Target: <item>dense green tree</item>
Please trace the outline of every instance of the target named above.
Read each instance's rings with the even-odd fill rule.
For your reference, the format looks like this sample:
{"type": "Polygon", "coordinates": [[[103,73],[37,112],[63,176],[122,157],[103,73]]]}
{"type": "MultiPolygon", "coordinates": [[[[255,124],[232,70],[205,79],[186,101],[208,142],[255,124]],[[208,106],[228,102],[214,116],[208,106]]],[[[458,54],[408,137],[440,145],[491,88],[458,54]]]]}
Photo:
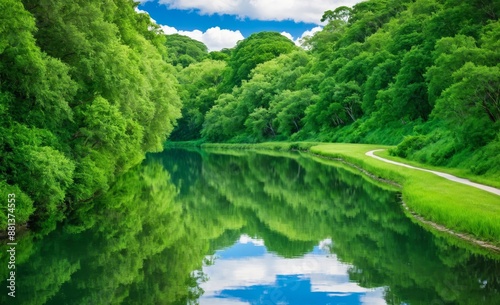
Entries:
{"type": "MultiPolygon", "coordinates": [[[[278,132],[273,122],[280,111],[286,108],[289,113],[292,109],[284,104],[295,101],[289,97],[286,102],[281,103],[280,109],[272,109],[279,102],[274,102],[283,92],[295,90],[306,83],[314,84],[313,79],[302,79],[299,87],[299,79],[308,68],[310,57],[303,51],[296,51],[288,54],[283,54],[276,58],[260,64],[253,70],[248,81],[243,81],[240,87],[235,87],[232,93],[233,99],[228,100],[226,95],[221,95],[222,101],[208,112],[204,127],[207,131],[203,133],[206,137],[210,134],[209,138],[213,138],[213,132],[218,132],[225,135],[222,139],[243,137],[250,141],[258,141],[277,136],[278,132]],[[214,127],[210,125],[222,127],[218,120],[225,122],[232,122],[223,129],[214,127]]],[[[296,123],[300,124],[301,114],[296,113],[295,118],[296,123]]],[[[304,101],[298,102],[295,106],[302,105],[304,101]]],[[[303,111],[304,107],[300,106],[297,111],[303,111]]]]}
{"type": "Polygon", "coordinates": [[[0,39],[0,114],[1,127],[0,178],[7,187],[19,188],[20,206],[26,205],[26,214],[34,212],[30,206],[37,208],[30,220],[36,224],[32,226],[47,232],[72,209],[85,207],[86,201],[107,188],[117,174],[125,171],[142,160],[146,152],[161,149],[179,114],[180,103],[173,74],[174,70],[168,63],[164,37],[149,18],[135,12],[136,3],[130,0],[96,1],[7,1],[0,2],[2,25],[0,39]],[[36,176],[41,177],[36,182],[32,179],[36,176]]]}
{"type": "Polygon", "coordinates": [[[200,62],[208,56],[208,51],[207,47],[203,43],[183,35],[175,34],[167,35],[165,44],[167,48],[169,55],[173,65],[179,65],[185,68],[186,67],[193,63],[200,62]]]}
{"type": "Polygon", "coordinates": [[[364,84],[364,91],[362,107],[364,113],[368,115],[377,110],[376,104],[377,98],[378,93],[383,90],[388,88],[395,75],[399,69],[399,65],[394,56],[389,56],[389,58],[375,67],[373,71],[364,84]]]}
{"type": "Polygon", "coordinates": [[[225,80],[221,89],[225,92],[230,92],[234,86],[240,86],[242,81],[249,78],[251,70],[259,64],[270,60],[277,57],[281,54],[288,53],[297,49],[293,42],[277,32],[261,32],[252,35],[242,41],[232,50],[231,55],[228,61],[228,68],[226,72],[225,80]]]}
{"type": "Polygon", "coordinates": [[[249,134],[256,140],[262,140],[268,137],[275,137],[277,133],[273,124],[273,114],[267,109],[262,107],[258,107],[250,114],[245,122],[245,127],[249,130],[249,134]]]}
{"type": "Polygon", "coordinates": [[[275,123],[278,127],[278,132],[284,136],[288,137],[295,133],[299,132],[302,128],[304,124],[303,119],[305,115],[305,110],[308,106],[317,102],[318,96],[313,93],[311,89],[301,89],[303,90],[293,91],[285,90],[277,96],[272,103],[271,108],[272,112],[276,113],[275,123]]]}
{"type": "Polygon", "coordinates": [[[222,82],[222,74],[226,66],[224,61],[207,60],[202,62],[193,64],[179,72],[177,76],[181,90],[179,90],[183,104],[182,111],[182,118],[176,123],[178,124],[171,136],[171,140],[191,140],[201,138],[200,133],[207,111],[211,109],[218,97],[217,86],[222,82]]]}
{"type": "Polygon", "coordinates": [[[453,74],[454,80],[454,84],[445,90],[437,102],[434,114],[449,121],[452,126],[460,126],[455,128],[460,133],[463,138],[462,142],[475,147],[483,146],[495,138],[500,130],[500,87],[500,66],[495,67],[477,66],[472,63],[467,63],[463,67],[453,74]]]}
{"type": "Polygon", "coordinates": [[[334,10],[329,10],[325,11],[320,21],[322,22],[336,20],[341,20],[347,23],[349,20],[352,10],[351,8],[344,6],[340,6],[334,10]]]}
{"type": "Polygon", "coordinates": [[[243,117],[235,117],[236,109],[237,105],[235,97],[231,94],[221,94],[215,103],[215,104],[207,114],[206,116],[201,135],[211,141],[217,142],[229,140],[235,131],[239,130],[237,124],[245,118],[243,117]]]}
{"type": "MultiPolygon", "coordinates": [[[[268,49],[269,33],[255,35],[241,42],[232,50],[219,92],[231,93],[231,101],[224,95],[223,100],[208,111],[202,135],[209,141],[264,141],[270,139],[302,139],[336,141],[356,141],[390,144],[398,144],[407,135],[430,134],[414,142],[424,144],[414,147],[414,152],[424,149],[419,161],[456,165],[469,167],[469,163],[459,159],[452,161],[452,156],[465,156],[464,149],[478,156],[479,163],[487,164],[490,153],[480,152],[485,146],[495,147],[496,120],[485,128],[478,112],[471,111],[477,100],[470,93],[450,108],[451,98],[474,83],[456,73],[467,63],[475,64],[474,75],[493,86],[479,86],[481,94],[494,96],[495,80],[491,79],[499,60],[498,47],[499,30],[497,1],[419,0],[415,1],[371,0],[359,3],[351,8],[342,7],[326,11],[322,19],[327,23],[322,30],[305,39],[302,44],[306,51],[293,52],[276,58],[268,49]],[[445,109],[460,109],[463,119],[470,118],[473,126],[464,129],[477,131],[473,146],[469,145],[466,134],[445,109]],[[305,89],[310,89],[313,94],[307,103],[301,97],[305,89]],[[438,143],[447,148],[440,149],[438,143]]],[[[494,97],[483,103],[484,116],[496,118],[494,97]]]]}

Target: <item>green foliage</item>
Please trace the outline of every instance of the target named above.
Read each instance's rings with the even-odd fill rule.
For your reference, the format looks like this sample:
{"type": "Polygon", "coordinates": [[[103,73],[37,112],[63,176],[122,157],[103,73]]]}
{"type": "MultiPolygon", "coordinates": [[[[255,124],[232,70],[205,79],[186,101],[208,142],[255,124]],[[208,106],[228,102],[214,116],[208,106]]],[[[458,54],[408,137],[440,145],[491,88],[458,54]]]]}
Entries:
{"type": "MultiPolygon", "coordinates": [[[[465,167],[468,162],[458,162],[454,155],[477,154],[479,163],[490,164],[481,151],[498,137],[498,74],[500,25],[498,21],[497,4],[492,1],[463,2],[456,0],[437,1],[433,0],[402,1],[390,0],[371,0],[356,4],[352,9],[344,7],[326,11],[321,20],[328,22],[323,29],[301,42],[306,51],[289,52],[295,48],[276,33],[258,33],[241,42],[232,50],[225,50],[220,55],[230,53],[226,70],[218,75],[224,78],[216,91],[211,91],[210,100],[216,101],[206,113],[204,106],[200,108],[205,115],[201,135],[207,141],[258,142],[272,140],[312,140],[396,144],[407,138],[398,154],[434,164],[465,167]],[[434,134],[427,126],[439,126],[439,131],[434,134]],[[422,143],[415,139],[428,139],[422,143]],[[287,53],[276,57],[281,52],[287,53]]],[[[206,96],[204,89],[194,90],[195,94],[206,96]]],[[[179,140],[191,140],[191,136],[183,135],[179,140]]],[[[188,131],[189,127],[178,128],[188,131]]]]}
{"type": "Polygon", "coordinates": [[[182,118],[178,121],[178,125],[173,132],[171,138],[173,140],[190,140],[200,138],[200,132],[204,122],[207,111],[213,107],[218,95],[216,88],[222,81],[222,73],[226,67],[226,63],[222,61],[208,60],[208,59],[199,63],[193,64],[179,72],[177,76],[181,90],[179,91],[183,103],[182,114],[182,118]]]}
{"type": "Polygon", "coordinates": [[[251,73],[251,79],[243,82],[241,86],[234,89],[231,95],[221,94],[216,104],[207,114],[202,134],[210,140],[226,141],[231,139],[235,141],[260,141],[280,135],[288,136],[300,130],[303,125],[301,121],[306,107],[315,101],[316,95],[304,84],[309,84],[314,88],[317,80],[310,75],[304,75],[310,58],[304,51],[298,51],[287,54],[283,54],[274,59],[258,65],[251,73]]]}
{"type": "Polygon", "coordinates": [[[215,104],[206,115],[201,135],[211,141],[216,142],[226,141],[231,137],[233,132],[237,130],[235,125],[238,123],[238,118],[234,117],[234,114],[237,104],[234,96],[230,94],[223,94],[216,100],[215,104]]]}
{"type": "Polygon", "coordinates": [[[188,66],[193,63],[200,62],[208,56],[208,49],[203,43],[183,35],[175,34],[170,35],[166,35],[166,40],[165,45],[167,48],[171,61],[174,66],[180,65],[184,68],[188,66]]]}
{"type": "Polygon", "coordinates": [[[443,118],[452,124],[461,137],[461,142],[466,143],[473,147],[481,147],[493,140],[500,131],[500,66],[495,67],[477,66],[472,63],[466,63],[463,67],[453,74],[455,83],[446,89],[436,103],[435,115],[443,118]]]}
{"type": "Polygon", "coordinates": [[[222,86],[222,92],[230,92],[234,86],[240,86],[243,80],[248,80],[250,75],[251,70],[255,68],[258,64],[263,63],[277,57],[281,54],[285,53],[289,53],[296,50],[296,46],[287,38],[276,32],[263,32],[254,34],[242,41],[232,50],[231,55],[228,61],[228,66],[224,82],[222,86]]]}
{"type": "Polygon", "coordinates": [[[63,219],[65,207],[62,205],[68,188],[71,184],[74,170],[74,164],[60,152],[50,147],[20,147],[22,154],[26,156],[26,162],[17,166],[20,172],[14,181],[34,200],[36,211],[36,218],[37,225],[43,226],[44,230],[50,231],[54,229],[57,221],[63,219]],[[32,178],[37,176],[37,180],[32,178]]]}
{"type": "MultiPolygon", "coordinates": [[[[8,194],[15,194],[15,210],[11,214],[15,215],[15,219],[16,223],[20,224],[27,223],[31,215],[35,209],[33,206],[33,200],[18,187],[17,185],[13,186],[8,184],[4,181],[0,181],[0,190],[1,194],[5,194],[6,199],[8,194]]],[[[8,204],[4,204],[0,209],[0,224],[3,228],[7,228],[8,223],[8,219],[9,209],[8,204]]]]}
{"type": "Polygon", "coordinates": [[[4,187],[19,190],[19,196],[25,201],[22,222],[31,221],[34,227],[47,233],[74,208],[83,206],[101,190],[106,190],[117,174],[125,171],[142,160],[146,152],[160,150],[180,113],[180,101],[176,91],[176,81],[173,75],[174,70],[167,62],[167,53],[163,36],[149,18],[134,11],[135,3],[129,0],[99,1],[15,1],[7,0],[0,3],[0,35],[0,116],[1,128],[0,179],[8,184],[4,187]]]}
{"type": "Polygon", "coordinates": [[[340,6],[333,11],[329,10],[325,11],[320,21],[322,22],[326,21],[339,20],[339,19],[345,22],[348,22],[351,14],[352,14],[352,9],[348,7],[344,6],[340,6]]]}
{"type": "Polygon", "coordinates": [[[396,149],[391,150],[391,154],[404,158],[408,157],[410,154],[416,150],[422,149],[427,143],[427,137],[420,135],[418,136],[411,136],[405,137],[403,141],[398,145],[396,149]]]}

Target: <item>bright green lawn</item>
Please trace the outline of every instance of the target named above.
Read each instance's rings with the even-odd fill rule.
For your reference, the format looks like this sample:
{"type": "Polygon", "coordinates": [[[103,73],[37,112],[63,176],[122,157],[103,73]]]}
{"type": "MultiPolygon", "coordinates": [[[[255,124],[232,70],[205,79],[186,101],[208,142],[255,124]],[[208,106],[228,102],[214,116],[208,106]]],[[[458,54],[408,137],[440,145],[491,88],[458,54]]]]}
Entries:
{"type": "MultiPolygon", "coordinates": [[[[368,151],[376,149],[387,149],[387,146],[356,144],[323,144],[309,148],[312,153],[330,157],[340,157],[347,161],[357,165],[382,178],[392,180],[402,185],[403,200],[412,210],[426,218],[453,230],[471,234],[483,240],[487,240],[499,245],[500,241],[500,196],[444,179],[433,174],[386,163],[364,155],[368,151]]],[[[419,164],[413,163],[413,165],[420,166],[419,164]]]]}
{"type": "Polygon", "coordinates": [[[495,180],[489,179],[484,177],[471,174],[470,171],[465,169],[440,167],[423,164],[417,162],[394,156],[391,156],[387,150],[375,153],[377,155],[384,158],[391,160],[408,164],[417,167],[425,168],[431,170],[439,171],[448,173],[459,177],[468,179],[474,182],[483,184],[495,187],[500,189],[500,179],[495,180]]]}

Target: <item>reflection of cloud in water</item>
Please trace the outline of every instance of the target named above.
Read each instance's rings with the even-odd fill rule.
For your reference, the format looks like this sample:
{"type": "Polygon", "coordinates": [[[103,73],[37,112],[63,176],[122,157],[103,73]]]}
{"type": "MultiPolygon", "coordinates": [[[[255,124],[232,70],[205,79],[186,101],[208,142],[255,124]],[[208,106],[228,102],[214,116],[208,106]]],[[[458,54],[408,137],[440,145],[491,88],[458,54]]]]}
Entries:
{"type": "Polygon", "coordinates": [[[257,246],[264,246],[264,240],[262,239],[256,239],[249,236],[245,234],[244,234],[240,236],[239,243],[244,244],[251,243],[257,246]]]}
{"type": "MultiPolygon", "coordinates": [[[[299,258],[286,259],[267,252],[262,240],[255,239],[243,234],[234,246],[219,252],[220,257],[216,260],[215,265],[204,267],[204,272],[209,276],[209,280],[201,285],[205,292],[200,301],[201,305],[214,304],[260,304],[258,300],[251,300],[251,298],[267,295],[273,291],[279,291],[284,299],[288,295],[293,299],[302,298],[324,302],[330,299],[345,302],[349,304],[386,304],[383,298],[383,288],[374,290],[361,287],[356,283],[350,281],[347,273],[350,266],[342,263],[337,260],[335,255],[329,254],[328,256],[322,251],[314,251],[299,258]],[[251,252],[264,252],[257,256],[252,256],[242,253],[240,257],[235,256],[233,248],[241,247],[243,243],[246,247],[259,248],[259,251],[252,250],[251,252]],[[234,253],[228,257],[224,255],[225,250],[234,253]]],[[[327,239],[320,242],[318,248],[327,249],[331,244],[331,240],[327,239]]],[[[298,304],[296,300],[286,304],[298,304]]]]}
{"type": "Polygon", "coordinates": [[[384,299],[384,293],[382,289],[376,289],[378,290],[373,290],[367,293],[361,297],[361,302],[362,304],[373,305],[385,305],[386,303],[384,299]]]}
{"type": "Polygon", "coordinates": [[[241,301],[233,299],[229,300],[230,299],[212,298],[208,298],[200,300],[200,304],[203,305],[250,305],[251,303],[241,301]]]}
{"type": "Polygon", "coordinates": [[[330,250],[333,243],[330,237],[319,242],[319,246],[318,244],[319,249],[323,250],[324,251],[328,251],[330,250]]]}

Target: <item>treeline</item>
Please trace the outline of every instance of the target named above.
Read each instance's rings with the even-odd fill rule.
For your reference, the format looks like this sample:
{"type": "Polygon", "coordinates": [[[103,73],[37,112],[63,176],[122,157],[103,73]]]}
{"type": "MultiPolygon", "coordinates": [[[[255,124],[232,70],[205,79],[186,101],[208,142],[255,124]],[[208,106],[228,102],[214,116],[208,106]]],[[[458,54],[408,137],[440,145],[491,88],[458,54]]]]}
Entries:
{"type": "Polygon", "coordinates": [[[189,140],[202,138],[211,142],[258,142],[272,140],[310,140],[334,142],[356,142],[390,144],[399,144],[394,154],[437,165],[465,167],[477,174],[498,177],[500,166],[500,50],[500,2],[491,0],[462,1],[458,0],[370,0],[356,4],[353,8],[343,7],[324,13],[323,20],[328,22],[322,31],[303,41],[304,48],[297,47],[276,33],[257,33],[242,41],[233,50],[223,50],[227,58],[208,55],[202,60],[179,70],[179,78],[183,92],[183,117],[173,134],[173,140],[189,140]]]}
{"type": "MultiPolygon", "coordinates": [[[[139,163],[147,151],[159,151],[180,114],[181,103],[176,91],[177,83],[167,50],[165,37],[147,15],[135,13],[136,4],[133,0],[89,1],[65,1],[1,0],[0,5],[0,105],[0,193],[7,198],[7,194],[14,193],[16,197],[15,219],[18,225],[30,220],[31,226],[45,232],[49,231],[70,212],[91,207],[89,202],[101,192],[107,190],[116,175],[139,163]]],[[[7,204],[1,204],[0,225],[6,228],[7,204]]]]}

